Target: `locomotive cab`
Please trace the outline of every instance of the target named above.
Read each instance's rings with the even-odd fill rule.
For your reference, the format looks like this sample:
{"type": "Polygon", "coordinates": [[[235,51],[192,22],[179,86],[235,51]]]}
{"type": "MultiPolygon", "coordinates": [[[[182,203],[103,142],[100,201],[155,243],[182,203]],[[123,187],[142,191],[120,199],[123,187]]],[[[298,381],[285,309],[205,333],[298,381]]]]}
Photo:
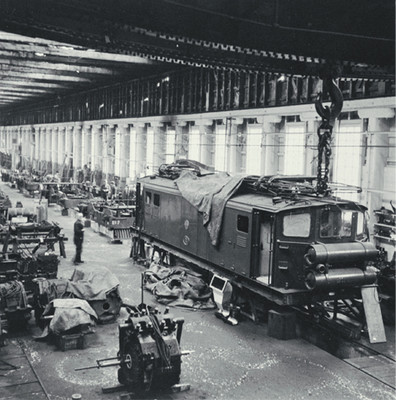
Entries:
{"type": "MultiPolygon", "coordinates": [[[[370,267],[370,263],[376,259],[378,253],[374,246],[367,241],[368,237],[364,211],[353,203],[335,203],[313,207],[306,207],[277,213],[274,231],[275,237],[273,248],[272,278],[267,282],[276,287],[287,289],[305,289],[328,292],[337,289],[351,288],[371,284],[376,281],[377,273],[375,268],[370,267]]],[[[266,252],[266,244],[268,240],[260,238],[260,253],[266,252]]],[[[260,227],[265,230],[265,224],[260,227]]]]}

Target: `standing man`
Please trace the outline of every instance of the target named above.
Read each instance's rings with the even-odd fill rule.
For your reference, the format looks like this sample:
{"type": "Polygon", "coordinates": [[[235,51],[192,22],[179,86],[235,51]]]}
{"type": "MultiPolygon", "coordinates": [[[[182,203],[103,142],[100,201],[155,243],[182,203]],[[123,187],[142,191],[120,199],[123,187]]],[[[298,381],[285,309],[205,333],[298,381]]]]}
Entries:
{"type": "Polygon", "coordinates": [[[84,238],[84,232],[83,215],[80,213],[78,213],[76,222],[74,224],[74,243],[76,247],[76,254],[74,260],[74,264],[79,264],[85,262],[81,260],[82,247],[84,238]]]}

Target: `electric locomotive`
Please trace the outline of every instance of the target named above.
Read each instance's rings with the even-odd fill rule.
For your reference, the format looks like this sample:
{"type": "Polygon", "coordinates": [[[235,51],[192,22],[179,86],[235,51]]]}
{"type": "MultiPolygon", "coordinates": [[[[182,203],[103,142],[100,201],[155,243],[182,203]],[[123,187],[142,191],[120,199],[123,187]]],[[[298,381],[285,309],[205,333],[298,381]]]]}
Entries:
{"type": "Polygon", "coordinates": [[[176,164],[164,168],[178,173],[165,173],[140,179],[138,184],[137,227],[134,240],[135,244],[134,255],[141,254],[149,242],[161,253],[171,254],[229,281],[234,288],[242,289],[278,304],[289,306],[305,306],[328,300],[361,299],[361,288],[370,287],[375,291],[378,269],[374,266],[379,252],[369,240],[366,220],[366,208],[357,203],[331,196],[320,196],[315,192],[314,177],[302,176],[242,177],[226,196],[221,206],[215,205],[203,212],[203,205],[218,195],[219,191],[201,196],[200,192],[211,186],[213,180],[219,179],[217,174],[201,176],[195,165],[183,185],[180,180],[186,178],[184,171],[179,178],[180,170],[191,170],[186,161],[181,166],[176,164]],[[219,226],[210,226],[210,219],[216,219],[219,226]],[[217,230],[218,235],[215,241],[212,233],[217,230]],[[187,186],[189,194],[182,193],[187,186]]]}

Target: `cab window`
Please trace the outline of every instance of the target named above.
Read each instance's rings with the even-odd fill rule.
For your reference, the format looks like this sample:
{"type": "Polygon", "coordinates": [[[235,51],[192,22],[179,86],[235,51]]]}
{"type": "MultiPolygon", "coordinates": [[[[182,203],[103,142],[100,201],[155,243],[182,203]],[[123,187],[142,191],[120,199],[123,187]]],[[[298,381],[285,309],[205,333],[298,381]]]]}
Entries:
{"type": "Polygon", "coordinates": [[[159,207],[160,205],[160,195],[158,194],[154,194],[153,205],[159,207]]]}
{"type": "Polygon", "coordinates": [[[357,219],[356,238],[359,240],[364,241],[368,239],[367,236],[367,221],[364,213],[359,211],[358,213],[357,211],[357,219]]]}
{"type": "Polygon", "coordinates": [[[247,216],[239,215],[237,217],[237,229],[238,231],[248,233],[249,229],[249,219],[247,216]]]}
{"type": "Polygon", "coordinates": [[[152,196],[151,192],[146,192],[146,204],[151,204],[151,200],[152,196]]]}
{"type": "Polygon", "coordinates": [[[297,214],[284,215],[283,219],[283,236],[288,237],[300,237],[305,238],[309,237],[311,228],[311,213],[301,213],[297,214]]]}
{"type": "Polygon", "coordinates": [[[351,237],[352,233],[352,225],[353,211],[349,210],[322,210],[320,218],[320,238],[334,238],[351,237]]]}

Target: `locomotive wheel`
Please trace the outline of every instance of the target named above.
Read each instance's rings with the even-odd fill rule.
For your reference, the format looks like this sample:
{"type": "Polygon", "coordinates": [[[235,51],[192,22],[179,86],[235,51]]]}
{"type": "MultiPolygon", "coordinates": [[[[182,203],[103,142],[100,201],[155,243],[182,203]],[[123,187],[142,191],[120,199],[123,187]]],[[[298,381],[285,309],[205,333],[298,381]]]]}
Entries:
{"type": "Polygon", "coordinates": [[[133,341],[128,341],[124,344],[122,354],[123,359],[121,363],[121,367],[118,372],[118,377],[119,383],[128,387],[135,392],[141,392],[146,390],[144,379],[144,370],[143,359],[139,343],[133,341]]]}

